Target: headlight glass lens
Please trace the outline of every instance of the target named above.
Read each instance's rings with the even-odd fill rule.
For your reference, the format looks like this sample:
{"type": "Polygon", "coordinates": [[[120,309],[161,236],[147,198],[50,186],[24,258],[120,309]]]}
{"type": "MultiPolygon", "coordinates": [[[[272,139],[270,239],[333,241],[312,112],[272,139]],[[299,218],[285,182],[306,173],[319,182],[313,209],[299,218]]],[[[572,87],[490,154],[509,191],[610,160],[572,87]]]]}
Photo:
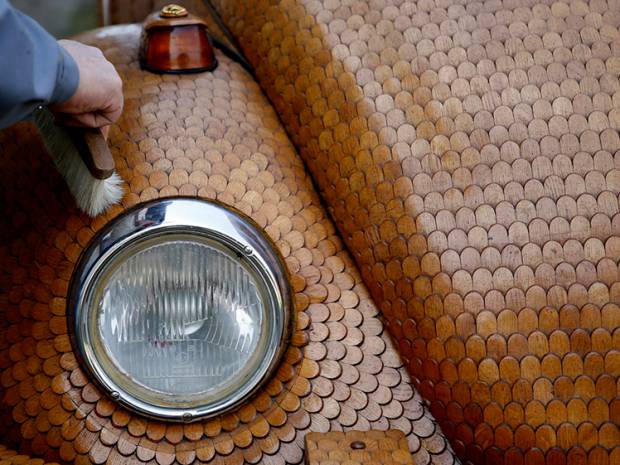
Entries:
{"type": "Polygon", "coordinates": [[[244,218],[218,205],[189,199],[179,199],[162,210],[160,204],[133,212],[113,225],[85,252],[73,288],[70,324],[74,326],[76,348],[93,375],[113,397],[133,409],[155,418],[190,421],[219,413],[236,405],[253,392],[272,370],[282,350],[288,330],[288,305],[290,298],[281,262],[265,238],[244,218]],[[185,227],[176,220],[167,224],[166,217],[180,208],[177,202],[192,208],[194,214],[207,204],[212,215],[195,218],[185,227]],[[217,231],[217,224],[227,226],[226,232],[217,231]]]}
{"type": "Polygon", "coordinates": [[[168,239],[164,242],[145,245],[142,250],[129,257],[109,272],[106,280],[100,283],[102,294],[99,300],[97,335],[102,348],[117,370],[132,378],[136,383],[135,387],[143,396],[168,395],[178,403],[184,403],[188,395],[217,397],[232,381],[236,382],[255,370],[256,360],[252,359],[264,335],[262,309],[264,304],[256,279],[250,272],[228,255],[212,246],[194,240],[168,239]]]}

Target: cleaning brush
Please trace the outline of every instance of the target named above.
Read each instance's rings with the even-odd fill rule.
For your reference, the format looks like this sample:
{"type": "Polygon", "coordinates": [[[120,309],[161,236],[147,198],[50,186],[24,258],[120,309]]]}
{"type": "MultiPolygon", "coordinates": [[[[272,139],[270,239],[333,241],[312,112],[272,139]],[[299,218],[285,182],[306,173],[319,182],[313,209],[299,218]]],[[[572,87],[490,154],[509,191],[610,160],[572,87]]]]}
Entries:
{"type": "Polygon", "coordinates": [[[57,125],[53,114],[46,107],[38,107],[33,114],[33,118],[43,138],[45,145],[59,172],[65,180],[79,208],[90,216],[94,217],[105,211],[108,207],[120,201],[123,195],[122,180],[114,170],[114,161],[106,141],[99,129],[69,127],[57,125]]]}

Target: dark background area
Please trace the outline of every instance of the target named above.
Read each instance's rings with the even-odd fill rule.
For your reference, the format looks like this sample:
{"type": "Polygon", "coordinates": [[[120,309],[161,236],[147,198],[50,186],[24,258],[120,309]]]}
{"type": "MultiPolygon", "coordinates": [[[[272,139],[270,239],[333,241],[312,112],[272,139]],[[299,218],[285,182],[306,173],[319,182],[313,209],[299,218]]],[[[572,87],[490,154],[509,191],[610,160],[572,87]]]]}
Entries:
{"type": "Polygon", "coordinates": [[[45,27],[51,34],[58,38],[65,38],[82,31],[94,28],[99,25],[98,10],[98,0],[9,0],[12,5],[32,17],[45,27]]]}

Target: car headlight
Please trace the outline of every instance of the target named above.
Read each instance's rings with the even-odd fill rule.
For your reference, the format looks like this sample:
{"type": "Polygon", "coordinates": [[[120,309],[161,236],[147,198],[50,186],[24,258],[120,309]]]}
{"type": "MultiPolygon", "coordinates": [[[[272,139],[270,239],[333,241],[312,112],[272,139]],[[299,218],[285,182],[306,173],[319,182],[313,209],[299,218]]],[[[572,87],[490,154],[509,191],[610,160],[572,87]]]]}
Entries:
{"type": "Polygon", "coordinates": [[[99,233],[83,254],[72,280],[69,307],[69,321],[76,351],[88,371],[108,394],[130,409],[154,418],[170,420],[191,421],[215,415],[236,406],[254,392],[273,370],[286,344],[290,324],[291,295],[283,262],[268,239],[249,219],[217,203],[193,199],[178,198],[154,201],[130,210],[114,220],[99,233]]]}

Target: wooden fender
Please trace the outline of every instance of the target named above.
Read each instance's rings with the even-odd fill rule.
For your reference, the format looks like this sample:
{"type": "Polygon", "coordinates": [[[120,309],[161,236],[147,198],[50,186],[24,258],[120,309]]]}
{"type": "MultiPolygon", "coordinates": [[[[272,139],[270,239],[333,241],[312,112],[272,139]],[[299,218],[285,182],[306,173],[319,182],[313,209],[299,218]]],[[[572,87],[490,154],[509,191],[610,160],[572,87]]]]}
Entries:
{"type": "MultiPolygon", "coordinates": [[[[56,173],[31,125],[23,123],[0,133],[0,203],[2,210],[0,237],[0,439],[21,453],[67,463],[187,465],[195,463],[234,464],[250,463],[295,464],[302,463],[305,432],[350,429],[398,429],[404,432],[418,464],[451,464],[456,459],[427,408],[412,387],[409,375],[384,329],[379,313],[317,196],[305,168],[266,98],[251,77],[239,66],[218,53],[219,67],[212,73],[179,76],[150,74],[140,70],[137,60],[139,25],[104,28],[80,37],[84,42],[99,46],[118,69],[124,81],[125,111],[108,138],[119,175],[127,182],[123,204],[92,220],[77,211],[62,179],[56,173]],[[251,401],[236,410],[211,420],[186,425],[150,421],[124,410],[102,393],[78,366],[69,339],[65,317],[67,288],[77,259],[97,230],[126,209],[142,201],[179,195],[215,198],[248,214],[270,235],[284,257],[291,273],[297,313],[297,328],[277,373],[251,401]]],[[[29,459],[20,455],[15,465],[29,459]]]]}

